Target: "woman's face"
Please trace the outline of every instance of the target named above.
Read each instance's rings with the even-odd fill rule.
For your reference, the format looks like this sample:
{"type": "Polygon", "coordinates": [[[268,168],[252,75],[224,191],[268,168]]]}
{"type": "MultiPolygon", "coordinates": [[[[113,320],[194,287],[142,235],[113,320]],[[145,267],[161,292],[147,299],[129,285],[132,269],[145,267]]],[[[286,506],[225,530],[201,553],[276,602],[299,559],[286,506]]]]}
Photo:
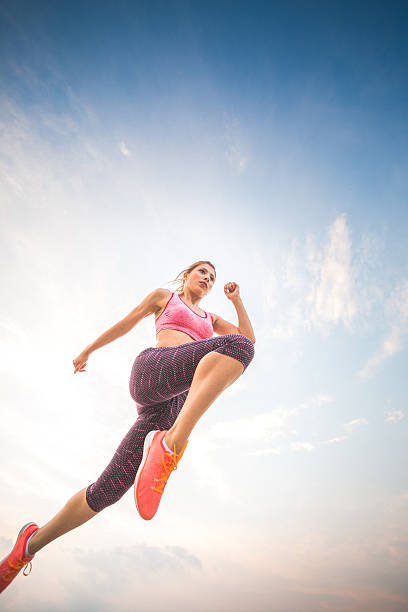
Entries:
{"type": "Polygon", "coordinates": [[[195,293],[203,296],[207,295],[212,288],[215,281],[215,270],[208,264],[200,264],[193,269],[187,277],[184,287],[185,288],[188,286],[189,289],[195,293]]]}

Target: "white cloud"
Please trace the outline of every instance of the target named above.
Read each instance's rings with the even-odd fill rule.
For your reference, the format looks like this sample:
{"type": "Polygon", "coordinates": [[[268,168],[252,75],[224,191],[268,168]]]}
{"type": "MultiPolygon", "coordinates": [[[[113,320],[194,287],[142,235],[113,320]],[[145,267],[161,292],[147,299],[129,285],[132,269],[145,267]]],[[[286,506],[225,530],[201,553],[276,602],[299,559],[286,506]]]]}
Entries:
{"type": "Polygon", "coordinates": [[[404,338],[408,330],[408,280],[403,280],[395,288],[387,302],[385,309],[389,319],[391,321],[388,332],[377,351],[369,358],[364,366],[359,372],[359,376],[364,379],[370,378],[381,363],[403,349],[404,338]]]}
{"type": "Polygon", "coordinates": [[[351,433],[358,427],[362,425],[367,425],[368,421],[364,418],[358,418],[354,419],[343,425],[343,429],[346,431],[346,435],[342,435],[336,436],[327,440],[323,440],[318,443],[320,444],[334,444],[342,442],[346,440],[350,439],[351,433]]]}
{"type": "Polygon", "coordinates": [[[391,295],[386,307],[387,311],[391,317],[397,316],[400,325],[406,324],[408,321],[408,280],[405,279],[399,283],[391,295]]]}
{"type": "Polygon", "coordinates": [[[333,397],[327,394],[322,393],[317,395],[312,399],[305,402],[300,403],[295,410],[297,411],[297,413],[303,410],[311,408],[319,408],[328,403],[330,403],[333,401],[333,397]]]}
{"type": "Polygon", "coordinates": [[[321,444],[329,444],[338,443],[343,441],[350,438],[348,437],[350,436],[339,436],[323,441],[321,441],[321,444]]]}
{"type": "Polygon", "coordinates": [[[382,247],[382,241],[375,236],[362,235],[358,244],[352,249],[349,226],[345,214],[339,214],[329,226],[326,234],[320,235],[316,238],[308,235],[304,241],[294,238],[289,249],[271,249],[265,254],[259,252],[252,255],[253,265],[257,267],[262,278],[263,310],[267,318],[261,335],[267,339],[294,340],[303,332],[335,326],[341,324],[350,331],[357,315],[360,315],[360,323],[364,326],[367,317],[374,304],[382,301],[382,290],[377,286],[378,280],[377,276],[379,253],[382,247]]]}
{"type": "Polygon", "coordinates": [[[248,164],[248,159],[238,147],[231,144],[225,154],[226,158],[232,167],[236,168],[240,172],[245,170],[248,164]]]}
{"type": "MultiPolygon", "coordinates": [[[[278,439],[285,440],[298,433],[293,426],[293,422],[300,413],[319,409],[334,399],[330,396],[322,393],[317,395],[309,400],[300,403],[290,408],[278,408],[270,412],[260,414],[247,418],[242,418],[231,421],[214,423],[210,431],[211,444],[217,444],[217,440],[222,440],[223,447],[226,442],[230,444],[249,445],[253,443],[258,447],[264,444],[268,445],[278,439]]],[[[268,446],[264,448],[256,448],[246,453],[250,456],[280,455],[285,448],[291,450],[311,450],[309,443],[296,442],[279,446],[268,446]]]]}
{"type": "Polygon", "coordinates": [[[405,416],[403,411],[401,410],[394,410],[390,409],[385,412],[386,415],[388,415],[386,419],[384,420],[391,422],[396,423],[402,420],[405,416]]]}
{"type": "Polygon", "coordinates": [[[309,400],[298,404],[291,408],[279,408],[270,412],[258,414],[252,417],[238,419],[231,421],[223,422],[219,422],[213,425],[211,432],[212,439],[219,439],[230,440],[231,442],[270,441],[279,438],[285,438],[296,433],[289,425],[290,419],[297,416],[300,412],[319,408],[333,399],[329,396],[324,394],[320,394],[309,400]]]}
{"type": "Polygon", "coordinates": [[[229,117],[226,121],[224,139],[225,137],[225,144],[226,148],[225,153],[225,157],[232,168],[241,173],[247,168],[249,159],[248,154],[244,150],[242,127],[236,117],[229,117]]]}
{"type": "Polygon", "coordinates": [[[314,444],[301,442],[297,441],[299,442],[294,442],[290,444],[290,450],[293,451],[298,452],[302,450],[305,450],[309,452],[315,448],[314,444]]]}
{"type": "Polygon", "coordinates": [[[124,142],[121,142],[119,146],[121,153],[126,157],[127,157],[131,156],[131,152],[128,148],[124,142]]]}
{"type": "Polygon", "coordinates": [[[357,427],[361,425],[367,425],[368,421],[364,418],[358,418],[350,421],[343,426],[345,430],[346,431],[350,433],[352,431],[357,427]]]}
{"type": "Polygon", "coordinates": [[[337,324],[342,321],[345,326],[349,326],[357,311],[354,295],[354,283],[351,265],[351,242],[345,215],[341,214],[329,228],[329,241],[322,253],[316,252],[312,247],[309,254],[309,266],[315,278],[314,284],[308,296],[308,300],[311,305],[311,318],[316,324],[322,321],[337,324]]]}
{"type": "Polygon", "coordinates": [[[25,336],[24,332],[18,324],[18,322],[0,313],[0,332],[6,332],[7,335],[13,336],[15,342],[15,339],[24,340],[25,336]]]}
{"type": "Polygon", "coordinates": [[[383,341],[380,347],[373,356],[369,358],[367,362],[359,372],[359,376],[364,379],[372,377],[375,371],[380,364],[388,358],[393,356],[396,353],[401,350],[402,346],[401,341],[401,331],[399,326],[394,326],[389,332],[387,336],[383,341]]]}
{"type": "Polygon", "coordinates": [[[248,453],[249,456],[262,456],[273,455],[277,455],[281,454],[281,449],[279,448],[268,448],[270,449],[266,449],[254,451],[248,453]]]}
{"type": "Polygon", "coordinates": [[[244,418],[226,422],[221,422],[217,423],[212,426],[212,437],[217,438],[228,439],[235,442],[267,440],[272,440],[276,438],[285,437],[288,435],[286,421],[288,414],[285,410],[280,409],[269,413],[262,413],[250,418],[244,418]]]}

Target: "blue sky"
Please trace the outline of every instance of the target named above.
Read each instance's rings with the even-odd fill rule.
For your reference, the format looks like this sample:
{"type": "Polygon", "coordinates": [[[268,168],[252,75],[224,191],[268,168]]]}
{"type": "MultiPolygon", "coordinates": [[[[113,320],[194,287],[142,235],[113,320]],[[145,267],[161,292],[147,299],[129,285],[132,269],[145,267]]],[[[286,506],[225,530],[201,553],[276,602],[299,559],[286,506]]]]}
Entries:
{"type": "Polygon", "coordinates": [[[218,399],[195,428],[187,451],[154,521],[148,525],[137,516],[131,494],[87,524],[53,543],[36,557],[30,578],[18,578],[2,599],[6,610],[23,610],[28,596],[33,610],[133,610],[136,595],[141,608],[159,612],[171,598],[180,610],[241,609],[292,611],[337,610],[399,612],[408,606],[405,578],[407,569],[406,388],[408,314],[407,191],[407,10],[403,3],[299,2],[2,2],[0,9],[0,174],[2,283],[5,290],[0,312],[2,411],[5,416],[0,445],[8,466],[1,477],[0,556],[6,553],[21,525],[30,520],[44,524],[74,493],[96,479],[137,415],[127,387],[133,359],[144,348],[155,345],[153,320],[146,319],[127,335],[90,356],[87,373],[72,377],[72,361],[82,349],[129,312],[155,287],[166,287],[181,269],[198,259],[211,259],[217,268],[217,283],[200,306],[235,323],[235,312],[221,290],[226,282],[237,281],[257,336],[255,359],[244,375],[218,399]]]}

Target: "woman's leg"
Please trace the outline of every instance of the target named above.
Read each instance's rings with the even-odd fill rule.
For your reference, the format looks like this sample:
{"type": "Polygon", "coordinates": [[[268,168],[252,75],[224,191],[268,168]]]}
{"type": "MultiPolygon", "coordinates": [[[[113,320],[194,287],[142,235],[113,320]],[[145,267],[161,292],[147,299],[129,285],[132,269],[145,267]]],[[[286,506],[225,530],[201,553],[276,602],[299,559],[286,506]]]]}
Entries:
{"type": "MultiPolygon", "coordinates": [[[[141,517],[146,520],[151,520],[156,513],[165,487],[170,475],[177,465],[184,452],[188,437],[198,420],[223,390],[233,383],[243,372],[252,360],[254,354],[253,343],[241,334],[236,334],[208,339],[165,349],[166,352],[153,352],[148,359],[152,356],[154,377],[158,382],[153,389],[162,394],[171,392],[174,387],[182,388],[188,382],[188,392],[184,396],[184,401],[170,428],[163,428],[161,433],[154,430],[150,432],[142,461],[135,480],[135,500],[137,509],[141,517]],[[160,369],[160,381],[157,375],[158,365],[160,369]],[[165,446],[175,452],[167,453],[165,446]]],[[[138,366],[135,373],[137,379],[138,366]]]]}
{"type": "Polygon", "coordinates": [[[184,404],[177,418],[165,437],[165,441],[170,450],[175,448],[177,455],[184,446],[190,434],[198,420],[219,395],[243,373],[244,367],[241,362],[229,356],[215,352],[210,352],[201,359],[195,371],[191,386],[184,404]]]}
{"type": "Polygon", "coordinates": [[[252,342],[244,336],[239,334],[230,334],[184,344],[173,347],[153,348],[146,349],[139,354],[133,364],[129,385],[130,394],[138,406],[139,412],[143,412],[145,406],[149,406],[164,402],[190,389],[196,368],[201,360],[209,353],[216,353],[231,357],[243,365],[244,370],[254,357],[254,348],[252,342]]]}
{"type": "Polygon", "coordinates": [[[33,554],[55,539],[86,522],[105,508],[119,500],[133,483],[143,452],[143,444],[146,434],[153,429],[168,430],[166,441],[169,447],[180,451],[199,418],[221,393],[239,377],[252,360],[254,351],[252,343],[242,335],[228,335],[169,348],[143,352],[132,372],[130,387],[131,394],[139,404],[141,415],[123,439],[111,461],[96,482],[76,493],[53,519],[33,534],[28,546],[29,553],[33,554]],[[155,405],[146,406],[149,402],[155,405]],[[151,358],[154,363],[148,363],[151,358]]]}
{"type": "Polygon", "coordinates": [[[141,404],[166,400],[177,394],[188,391],[184,405],[165,437],[166,445],[173,450],[176,444],[176,453],[180,452],[197,421],[218,396],[240,376],[252,360],[254,355],[253,343],[242,334],[229,334],[173,347],[154,349],[147,349],[141,353],[135,361],[130,380],[130,392],[135,401],[141,404]]]}
{"type": "Polygon", "coordinates": [[[57,514],[54,518],[36,531],[31,538],[28,545],[28,552],[33,555],[46,545],[60,536],[81,525],[97,514],[89,506],[86,500],[86,487],[75,494],[57,514]]]}
{"type": "Polygon", "coordinates": [[[108,465],[96,481],[87,487],[86,494],[86,500],[91,509],[98,512],[117,502],[134,483],[135,477],[143,455],[144,440],[148,432],[152,430],[167,430],[175,420],[169,420],[167,405],[175,401],[174,400],[153,406],[137,419],[121,442],[108,465]]]}
{"type": "MultiPolygon", "coordinates": [[[[158,405],[136,420],[118,447],[112,459],[100,476],[94,483],[76,493],[56,515],[56,516],[34,533],[28,544],[28,554],[34,554],[46,545],[62,535],[86,522],[106,507],[118,501],[133,484],[138,467],[142,457],[144,438],[151,429],[158,428],[167,429],[174,421],[160,418],[160,414],[164,412],[162,406],[158,405]]],[[[176,403],[175,399],[170,403],[176,403]]]]}

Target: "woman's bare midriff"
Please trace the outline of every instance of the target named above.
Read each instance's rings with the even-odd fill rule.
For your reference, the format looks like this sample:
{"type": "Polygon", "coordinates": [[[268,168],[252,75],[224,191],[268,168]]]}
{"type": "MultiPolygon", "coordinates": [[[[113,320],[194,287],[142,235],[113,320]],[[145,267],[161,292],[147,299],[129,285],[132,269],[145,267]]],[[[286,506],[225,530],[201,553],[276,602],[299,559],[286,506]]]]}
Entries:
{"type": "MultiPolygon", "coordinates": [[[[194,342],[194,339],[190,336],[182,331],[169,329],[163,329],[156,335],[157,343],[156,348],[172,347],[191,342],[194,342]]],[[[158,305],[158,309],[155,313],[155,320],[157,320],[162,313],[166,306],[169,298],[168,293],[158,305]]]]}
{"type": "Polygon", "coordinates": [[[156,348],[171,347],[176,346],[190,342],[194,342],[193,338],[187,334],[178,330],[165,329],[160,331],[157,335],[157,344],[156,348]]]}

